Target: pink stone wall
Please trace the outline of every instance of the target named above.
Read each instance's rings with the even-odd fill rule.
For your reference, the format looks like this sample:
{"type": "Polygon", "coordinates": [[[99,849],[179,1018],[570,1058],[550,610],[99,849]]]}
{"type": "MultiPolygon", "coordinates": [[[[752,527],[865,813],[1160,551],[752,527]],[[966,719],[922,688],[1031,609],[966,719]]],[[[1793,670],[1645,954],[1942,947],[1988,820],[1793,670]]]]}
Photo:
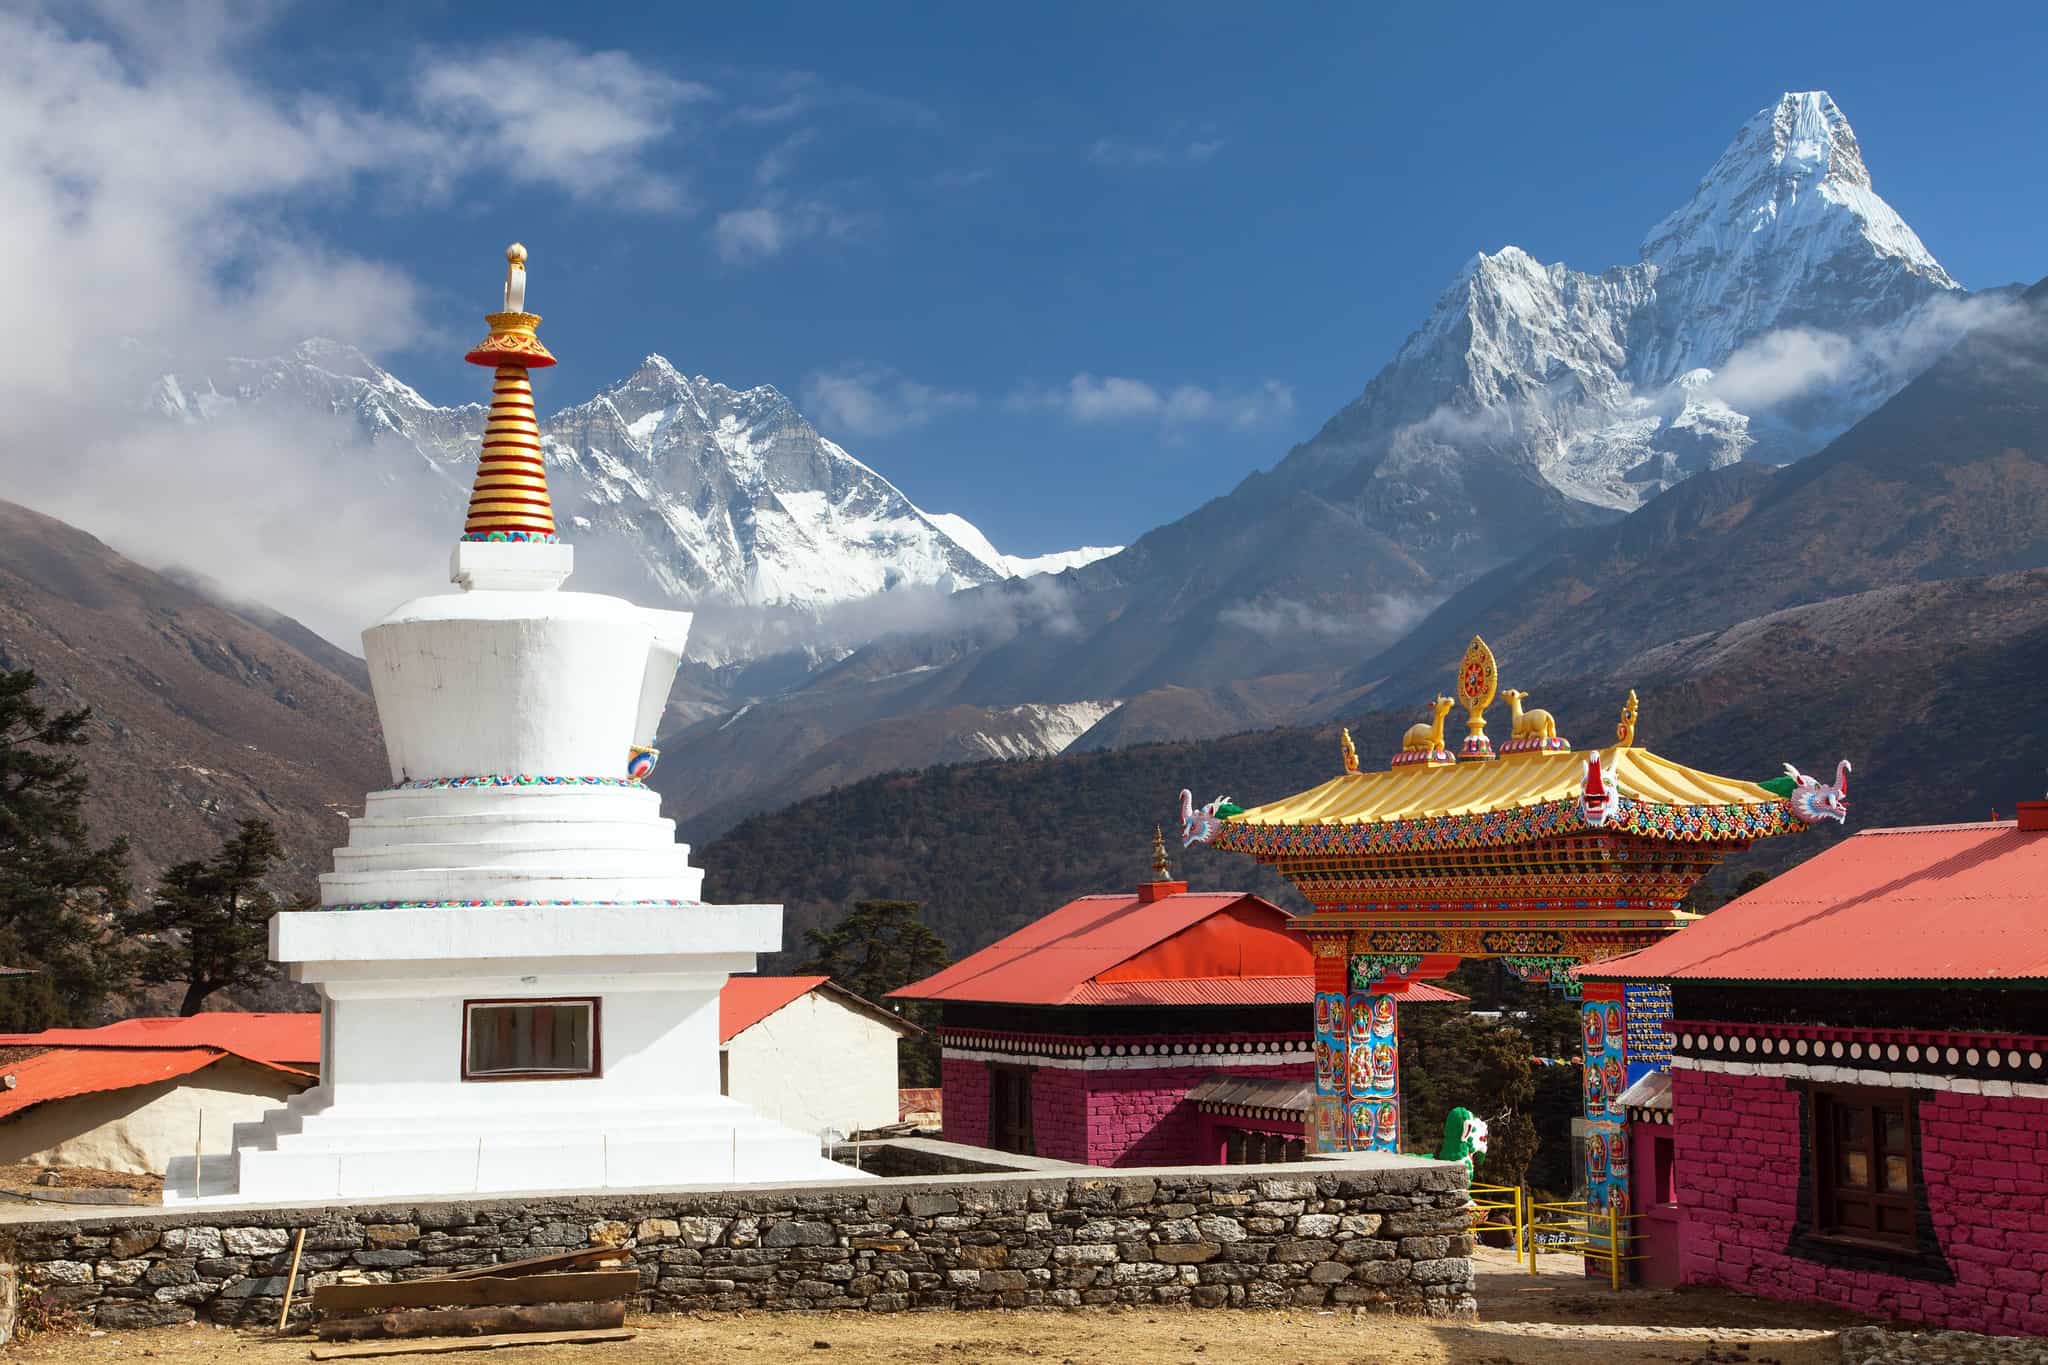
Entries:
{"type": "Polygon", "coordinates": [[[942,1101],[942,1138],[947,1141],[986,1147],[989,1137],[990,1101],[989,1070],[985,1062],[948,1059],[941,1062],[942,1101]]]}
{"type": "Polygon", "coordinates": [[[1035,1155],[1049,1159],[1089,1163],[1088,1102],[1088,1073],[1076,1068],[1040,1067],[1033,1072],[1033,1119],[1035,1155]]]}
{"type": "Polygon", "coordinates": [[[1938,1243],[1955,1277],[1946,1285],[1833,1265],[1786,1253],[1797,1213],[1801,1139],[1799,1096],[1779,1077],[1734,1075],[1680,1067],[1673,1070],[1677,1197],[1682,1215],[1680,1261],[1685,1282],[1719,1284],[1766,1297],[1826,1302],[1879,1316],[1982,1332],[2048,1334],[2048,1100],[1922,1091],[1916,1104],[1922,1174],[1938,1243]]]}
{"type": "MultiPolygon", "coordinates": [[[[1083,1159],[1090,1165],[1136,1166],[1214,1164],[1216,1155],[1205,1147],[1201,1115],[1185,1100],[1188,1090],[1220,1073],[1213,1065],[1188,1067],[1089,1072],[1087,1102],[1087,1156],[1083,1159]]],[[[1266,1067],[1232,1068],[1225,1074],[1250,1079],[1283,1079],[1307,1082],[1313,1079],[1313,1063],[1296,1063],[1266,1067]]]]}

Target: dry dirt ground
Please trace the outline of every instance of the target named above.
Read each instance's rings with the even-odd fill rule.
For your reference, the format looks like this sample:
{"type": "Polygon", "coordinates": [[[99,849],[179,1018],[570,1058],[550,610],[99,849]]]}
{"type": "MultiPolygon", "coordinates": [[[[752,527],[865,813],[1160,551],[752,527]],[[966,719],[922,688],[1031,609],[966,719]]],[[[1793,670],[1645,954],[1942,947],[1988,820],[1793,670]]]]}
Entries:
{"type": "MultiPolygon", "coordinates": [[[[1566,1273],[1531,1276],[1513,1270],[1505,1256],[1482,1256],[1479,1322],[1452,1326],[1402,1319],[1304,1311],[1140,1310],[879,1315],[801,1314],[637,1318],[640,1335],[630,1342],[392,1358],[395,1362],[476,1361],[480,1365],[650,1365],[656,1362],[715,1361],[757,1365],[798,1359],[834,1365],[1107,1365],[1111,1362],[1172,1362],[1196,1365],[1619,1365],[1641,1362],[1690,1362],[1700,1365],[1837,1365],[1836,1330],[1861,1320],[1825,1310],[1760,1302],[1718,1292],[1612,1291],[1566,1273]]],[[[147,1359],[167,1364],[295,1365],[308,1359],[308,1338],[274,1339],[207,1326],[103,1334],[51,1333],[19,1341],[6,1355],[11,1361],[109,1365],[147,1359]]]]}

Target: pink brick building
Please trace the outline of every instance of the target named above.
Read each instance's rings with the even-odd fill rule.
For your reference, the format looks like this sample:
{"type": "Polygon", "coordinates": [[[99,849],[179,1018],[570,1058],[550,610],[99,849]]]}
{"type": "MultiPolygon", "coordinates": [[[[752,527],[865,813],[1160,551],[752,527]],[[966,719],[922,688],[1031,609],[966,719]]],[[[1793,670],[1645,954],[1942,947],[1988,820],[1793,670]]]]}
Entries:
{"type": "MultiPolygon", "coordinates": [[[[1099,1166],[1206,1164],[1294,1159],[1303,1151],[1303,1119],[1315,1074],[1312,963],[1304,940],[1288,931],[1289,914],[1259,897],[1239,892],[1189,893],[1185,883],[1165,879],[1161,852],[1158,878],[1129,893],[1083,897],[894,996],[942,1001],[943,1135],[947,1140],[1099,1166]]],[[[1428,986],[1430,999],[1463,998],[1428,986]]]]}
{"type": "Polygon", "coordinates": [[[1654,947],[1581,970],[1586,981],[1669,982],[1675,1035],[1666,1122],[1637,1128],[1635,1211],[1673,1227],[1677,1277],[1771,1297],[1826,1302],[1889,1318],[1985,1332],[2048,1334],[2048,802],[2022,803],[2018,821],[1863,831],[1654,947]]]}

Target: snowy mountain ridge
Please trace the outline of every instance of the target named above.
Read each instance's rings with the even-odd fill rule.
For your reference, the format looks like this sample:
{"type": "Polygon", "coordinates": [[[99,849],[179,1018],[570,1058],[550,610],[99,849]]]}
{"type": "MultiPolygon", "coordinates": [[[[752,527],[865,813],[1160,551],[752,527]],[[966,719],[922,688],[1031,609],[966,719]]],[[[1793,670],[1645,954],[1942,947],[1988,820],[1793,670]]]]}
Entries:
{"type": "Polygon", "coordinates": [[[1625,512],[1693,473],[1749,458],[1784,464],[1816,449],[1888,397],[1966,330],[1974,316],[1955,305],[1963,292],[1901,217],[1876,193],[1852,127],[1825,92],[1794,92],[1747,120],[1687,201],[1646,233],[1636,262],[1592,274],[1538,261],[1516,246],[1471,257],[1429,316],[1354,404],[1332,421],[1385,448],[1372,477],[1401,486],[1458,462],[1475,446],[1523,467],[1573,501],[1625,512]]]}
{"type": "MultiPolygon", "coordinates": [[[[1034,557],[1004,556],[973,523],[954,513],[926,513],[881,474],[817,431],[782,393],[767,385],[739,390],[700,376],[686,376],[664,357],[650,353],[633,373],[593,397],[540,420],[558,526],[606,581],[651,587],[676,603],[819,608],[914,585],[947,591],[1079,566],[1120,547],[1085,547],[1034,557]]],[[[323,413],[339,417],[369,476],[393,498],[424,499],[460,524],[486,410],[478,403],[439,407],[351,346],[312,338],[282,357],[229,360],[217,376],[162,376],[149,399],[164,416],[189,421],[231,420],[237,413],[323,413]]]]}

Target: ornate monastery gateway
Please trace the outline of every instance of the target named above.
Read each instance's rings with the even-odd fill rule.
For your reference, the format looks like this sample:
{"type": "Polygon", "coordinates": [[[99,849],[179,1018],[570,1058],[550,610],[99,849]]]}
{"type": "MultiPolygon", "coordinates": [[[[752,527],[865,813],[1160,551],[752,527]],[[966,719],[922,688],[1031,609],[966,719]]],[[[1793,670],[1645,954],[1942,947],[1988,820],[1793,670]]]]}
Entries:
{"type": "MultiPolygon", "coordinates": [[[[1313,911],[1292,926],[1310,938],[1316,970],[1317,1087],[1311,1125],[1317,1150],[1395,1149],[1400,1141],[1397,1003],[1414,982],[1443,977],[1467,957],[1498,957],[1516,976],[1580,996],[1574,967],[1648,946],[1697,918],[1680,905],[1700,876],[1756,839],[1799,832],[1818,820],[1846,816],[1846,762],[1830,788],[1786,766],[1786,775],[1761,784],[1695,771],[1636,746],[1637,700],[1632,691],[1622,703],[1612,744],[1575,751],[1547,711],[1525,708],[1526,692],[1499,692],[1496,659],[1476,636],[1458,668],[1457,697],[1437,697],[1429,721],[1413,725],[1383,771],[1363,771],[1348,731],[1342,737],[1343,772],[1299,794],[1246,810],[1220,798],[1199,811],[1183,792],[1183,841],[1204,841],[1272,865],[1297,886],[1313,911]],[[1496,749],[1486,730],[1486,711],[1499,695],[1509,701],[1512,732],[1496,749]],[[1445,721],[1455,704],[1465,710],[1462,740],[1445,738],[1445,721]]],[[[1584,1007],[1587,1115],[1620,1148],[1621,1094],[1636,1078],[1668,1065],[1669,993],[1613,984],[1588,988],[1584,1007]]],[[[1608,1198],[1608,1161],[1595,1172],[1588,1144],[1594,1198],[1608,1198]]]]}

